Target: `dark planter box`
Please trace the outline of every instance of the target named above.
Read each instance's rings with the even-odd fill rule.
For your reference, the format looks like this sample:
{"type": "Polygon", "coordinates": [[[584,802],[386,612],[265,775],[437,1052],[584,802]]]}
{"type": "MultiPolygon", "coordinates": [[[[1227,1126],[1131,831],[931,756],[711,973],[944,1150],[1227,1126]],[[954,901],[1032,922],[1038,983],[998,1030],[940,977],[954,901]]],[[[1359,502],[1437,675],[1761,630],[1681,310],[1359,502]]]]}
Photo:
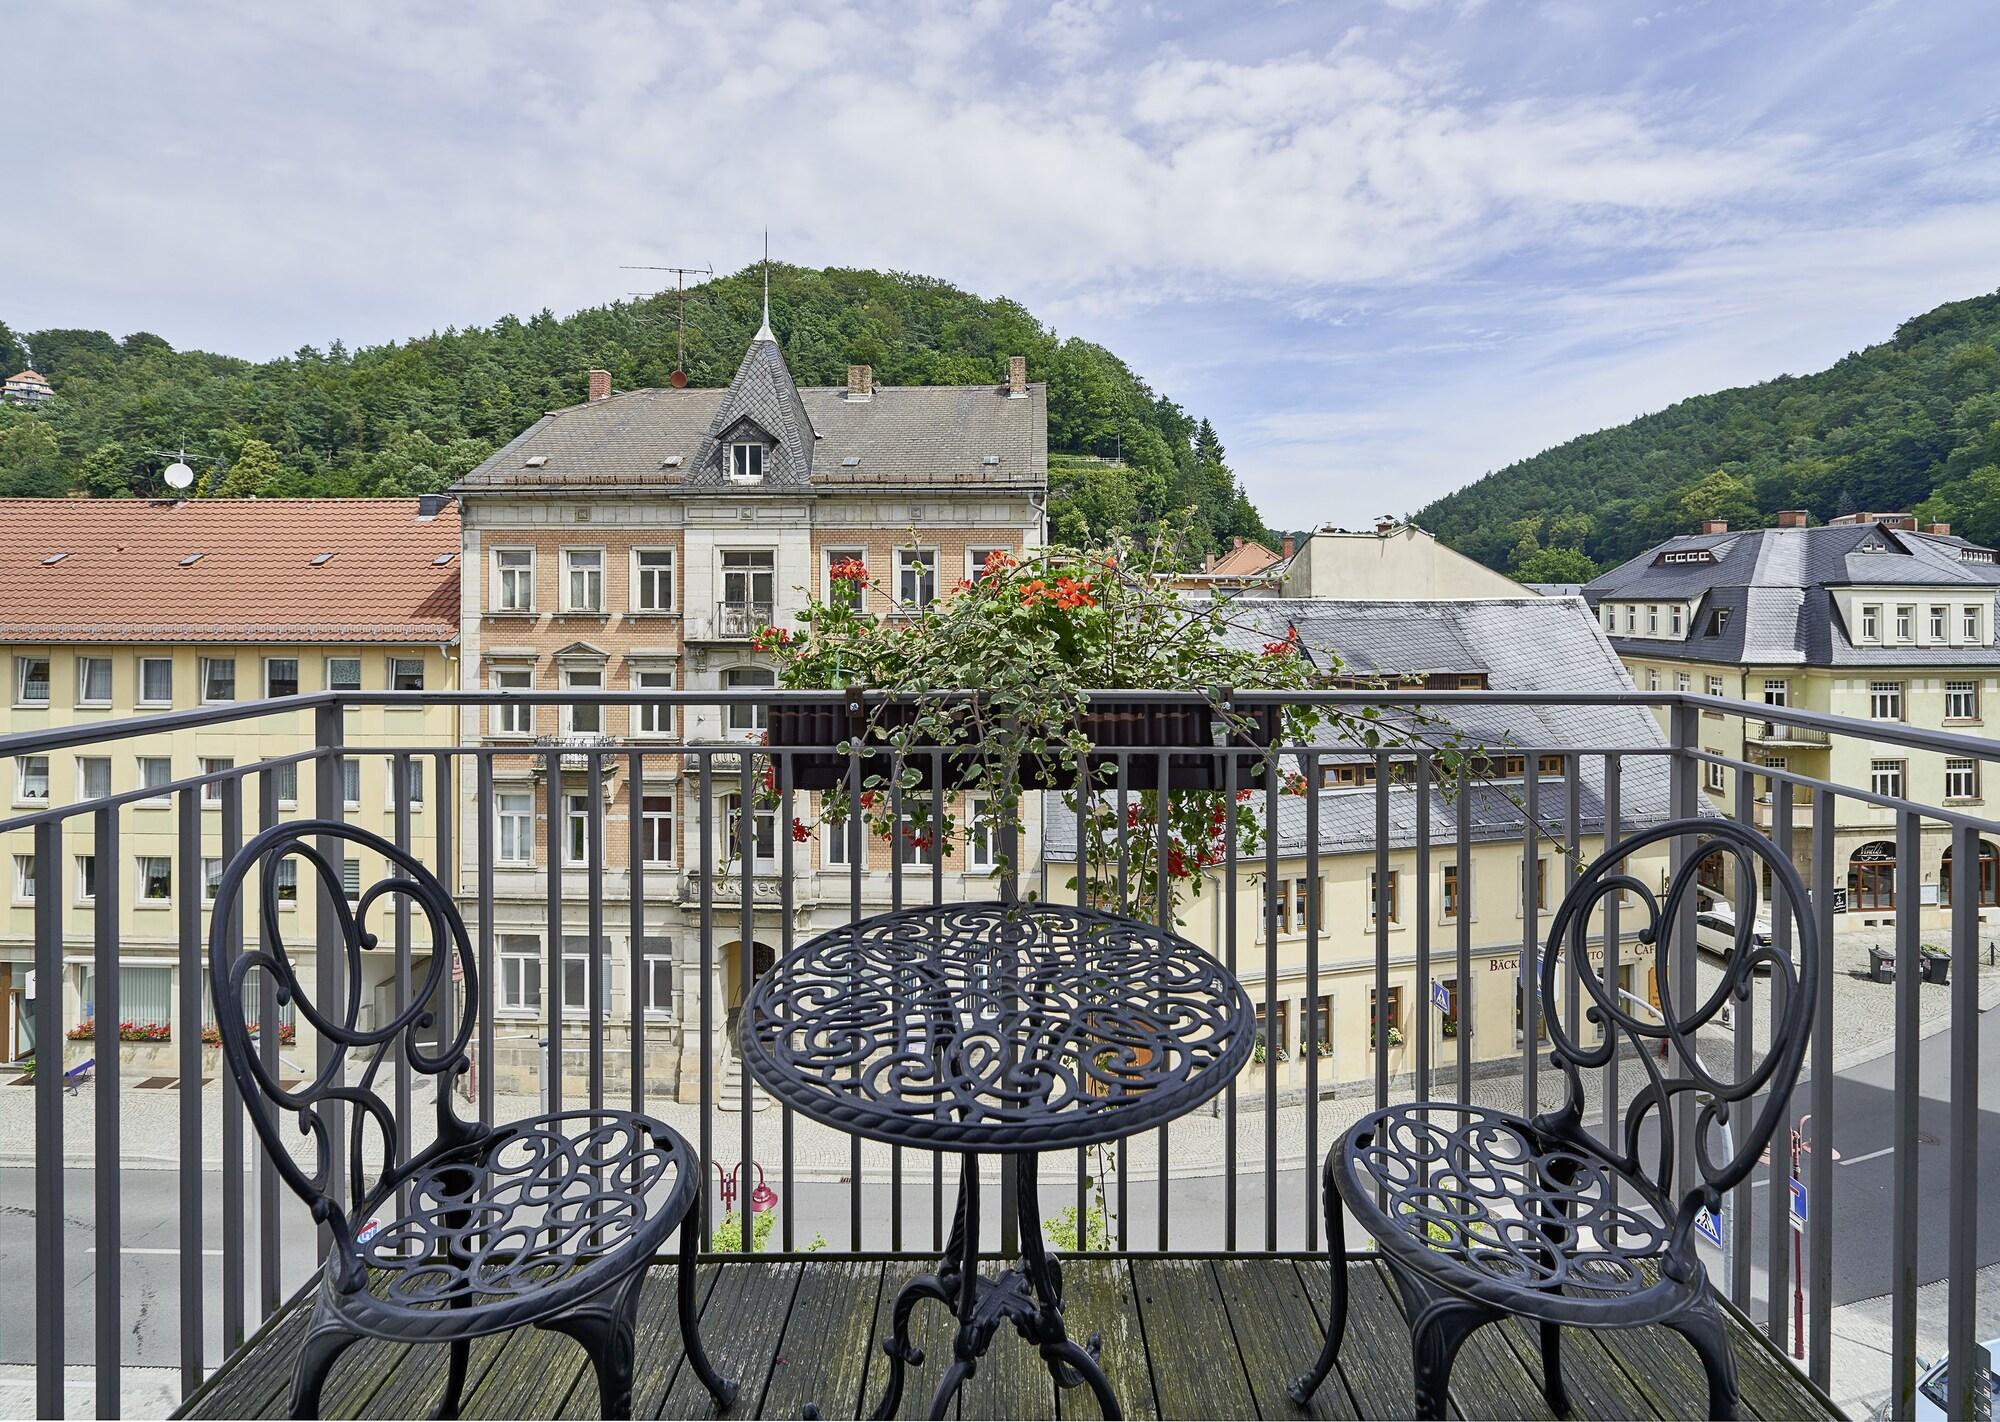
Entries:
{"type": "Polygon", "coordinates": [[[1951,959],[1947,956],[1922,954],[1922,977],[1924,981],[1939,984],[1947,984],[1951,959]]]}

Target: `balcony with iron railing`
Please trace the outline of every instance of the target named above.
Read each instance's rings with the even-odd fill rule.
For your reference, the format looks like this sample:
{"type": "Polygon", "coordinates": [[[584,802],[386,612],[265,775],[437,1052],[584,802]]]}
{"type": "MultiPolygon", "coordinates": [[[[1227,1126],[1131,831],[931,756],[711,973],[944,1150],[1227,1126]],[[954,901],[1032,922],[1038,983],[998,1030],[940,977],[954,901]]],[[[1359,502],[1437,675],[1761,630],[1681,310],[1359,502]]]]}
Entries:
{"type": "MultiPolygon", "coordinates": [[[[468,926],[480,994],[444,1014],[475,1013],[462,1105],[479,1121],[607,1102],[662,1118],[695,1145],[708,1207],[694,1291],[709,1354],[743,1385],[738,1415],[854,1414],[875,1396],[896,1289],[945,1248],[950,1199],[943,1156],[864,1140],[782,1108],[759,1110],[732,1037],[745,986],[802,941],[888,907],[1009,896],[1112,906],[1157,919],[1125,876],[1144,848],[1170,849],[1167,816],[1132,786],[1139,761],[1212,756],[1225,797],[1246,789],[1264,832],[1252,847],[1227,834],[1194,894],[1165,912],[1239,976],[1286,1051],[1253,1061],[1211,1107],[1106,1147],[1047,1154],[1032,1208],[1055,1227],[1072,1330],[1103,1334],[1103,1364],[1131,1416],[1299,1416],[1284,1388],[1318,1350],[1329,1318],[1320,1159],[1360,1114],[1396,1099],[1475,1102],[1528,1112],[1553,1106],[1561,1084],[1546,1057],[1548,1016],[1578,1022],[1578,979],[1544,1002],[1535,972],[1555,903],[1591,854],[1664,820],[1701,813],[1707,766],[1720,765],[1748,822],[1795,857],[1825,942],[1807,1070],[1783,1108],[1804,1151],[1778,1145],[1726,1201],[1703,1263],[1721,1292],[1750,1416],[1914,1409],[1927,1358],[1969,1377],[2000,1246],[2000,1201],[1980,1187],[1996,1142],[1979,1113],[1981,1012],[1996,996],[1978,916],[1995,821],[1964,805],[1925,805],[1701,750],[1703,712],[1784,719],[1797,732],[1899,745],[1902,754],[2000,759],[1991,741],[1684,695],[1343,691],[1287,694],[1332,707],[1663,707],[1669,728],[1612,741],[1516,746],[1523,774],[1498,788],[1475,785],[1471,759],[1419,748],[1365,787],[1291,794],[1214,747],[1103,749],[1121,829],[1109,855],[1082,854],[1053,791],[1008,834],[1012,873],[974,872],[968,850],[915,864],[856,845],[830,866],[814,834],[776,833],[746,896],[722,840],[755,833],[719,797],[758,794],[763,765],[736,742],[594,742],[560,747],[565,773],[532,783],[543,834],[583,804],[582,864],[537,852],[531,897],[501,853],[495,794],[522,745],[370,744],[366,753],[433,768],[424,842],[468,926]],[[1904,894],[1905,911],[1869,939],[1839,912],[1851,870],[1832,807],[1844,798],[1886,810],[1913,886],[1941,835],[1953,852],[1949,895],[1904,894]],[[649,874],[643,823],[618,796],[672,765],[685,861],[649,874]],[[1880,946],[1898,969],[1891,985],[1848,970],[1880,946]],[[1377,832],[1357,845],[1331,836],[1352,815],[1377,832]],[[1948,982],[1926,981],[1929,943],[1948,959],[1948,982]]],[[[249,731],[270,716],[308,713],[314,742],[298,753],[0,819],[7,863],[28,862],[7,948],[37,1044],[31,1082],[0,1091],[27,1210],[0,1214],[30,1305],[4,1345],[43,1415],[117,1415],[184,1403],[189,1416],[279,1416],[327,1241],[245,1129],[245,1104],[202,1033],[209,907],[189,892],[144,915],[127,850],[142,834],[181,886],[287,819],[351,820],[339,774],[350,707],[493,704],[494,693],[320,694],[0,737],[0,756],[115,754],[131,737],[194,729],[249,731]],[[106,995],[135,951],[175,974],[167,1032],[143,1072],[106,995]],[[95,855],[95,894],[73,892],[74,857],[95,855]],[[303,804],[280,808],[276,776],[295,765],[303,804]],[[170,824],[134,822],[163,794],[170,824]],[[158,943],[133,944],[136,914],[158,943]]],[[[1569,1398],[1579,1416],[1689,1416],[1705,1407],[1699,1363],[1679,1338],[1643,1328],[1565,1343],[1569,1398]]],[[[1376,1255],[1347,1262],[1353,1304],[1337,1377],[1307,1415],[1408,1416],[1411,1357],[1403,1312],[1376,1255]]],[[[559,1333],[521,1330],[472,1345],[466,1415],[585,1416],[598,1404],[585,1352],[559,1333]]],[[[366,1342],[336,1366],[321,1404],[326,1415],[405,1416],[430,1407],[443,1381],[441,1349],[366,1342]]],[[[711,1415],[672,1322],[678,1265],[663,1254],[641,1305],[634,1407],[658,1417],[711,1415]]],[[[1545,1408],[1533,1338],[1510,1323],[1475,1335],[1451,1376],[1452,1404],[1465,1417],[1545,1408]]],[[[1092,1415],[1089,1395],[1060,1391],[1033,1348],[1003,1338],[965,1386],[963,1416],[1092,1415]]],[[[1591,972],[1636,1002],[1694,1001],[1720,981],[1718,960],[1677,950],[1666,983],[1645,967],[1659,944],[1613,916],[1589,957],[1591,972]]],[[[380,1017],[406,1004],[431,952],[427,926],[404,910],[379,928],[358,993],[380,1017]]],[[[1745,1064],[1777,1018],[1760,985],[1675,1052],[1745,1064]]],[[[337,919],[326,904],[302,902],[276,919],[333,1002],[350,990],[336,970],[337,919]]],[[[264,999],[257,1026],[282,1080],[331,1060],[328,1037],[264,999]]],[[[1613,1133],[1659,1063],[1612,1050],[1590,1074],[1592,1122],[1613,1133]]],[[[764,692],[534,693],[538,705],[730,707],[805,695],[764,692]]],[[[426,1145],[432,1085],[399,1060],[377,1085],[411,1152],[426,1145]]],[[[808,824],[814,799],[793,787],[801,748],[768,750],[776,825],[808,824]]],[[[926,1304],[913,1322],[929,1362],[904,1404],[918,1407],[952,1350],[949,1318],[926,1304]]],[[[1024,1233],[1017,1201],[996,1195],[981,1238],[1010,1254],[1024,1233]]],[[[1315,787],[1327,746],[1287,746],[1281,764],[1315,787]]],[[[414,842],[407,789],[387,813],[385,839],[414,842]]],[[[881,793],[943,803],[954,792],[887,777],[881,793]]],[[[225,930],[256,944],[267,920],[253,913],[225,930]]],[[[1661,931],[1700,948],[1691,911],[1661,931]]]]}

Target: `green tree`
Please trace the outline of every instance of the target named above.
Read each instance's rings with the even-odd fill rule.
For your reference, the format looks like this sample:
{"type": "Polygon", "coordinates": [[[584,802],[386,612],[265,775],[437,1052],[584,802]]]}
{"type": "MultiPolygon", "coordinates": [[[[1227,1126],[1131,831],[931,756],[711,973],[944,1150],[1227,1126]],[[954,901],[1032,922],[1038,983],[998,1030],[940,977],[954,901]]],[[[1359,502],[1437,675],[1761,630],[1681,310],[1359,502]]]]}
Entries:
{"type": "Polygon", "coordinates": [[[2000,542],[2000,466],[1989,463],[1944,486],[1915,510],[1920,520],[1951,523],[1954,532],[1975,542],[1991,546],[2000,542]]]}
{"type": "Polygon", "coordinates": [[[1748,484],[1718,468],[1680,494],[1676,502],[1679,521],[1689,530],[1704,520],[1724,519],[1734,527],[1754,525],[1759,515],[1754,492],[1748,484]]]}
{"type": "Polygon", "coordinates": [[[131,491],[125,448],[115,440],[100,445],[84,459],[78,469],[77,480],[78,486],[94,497],[117,497],[130,495],[131,491]]]}
{"type": "Polygon", "coordinates": [[[0,407],[0,497],[59,497],[67,491],[56,438],[42,418],[26,412],[0,407]]]}
{"type": "Polygon", "coordinates": [[[1518,582],[1543,584],[1554,583],[1586,583],[1599,573],[1598,567],[1585,553],[1573,548],[1544,548],[1537,551],[1517,565],[1512,575],[1518,582]]]}
{"type": "Polygon", "coordinates": [[[245,443],[215,492],[218,497],[235,498],[271,495],[274,485],[287,473],[271,445],[260,439],[253,438],[245,443]]]}

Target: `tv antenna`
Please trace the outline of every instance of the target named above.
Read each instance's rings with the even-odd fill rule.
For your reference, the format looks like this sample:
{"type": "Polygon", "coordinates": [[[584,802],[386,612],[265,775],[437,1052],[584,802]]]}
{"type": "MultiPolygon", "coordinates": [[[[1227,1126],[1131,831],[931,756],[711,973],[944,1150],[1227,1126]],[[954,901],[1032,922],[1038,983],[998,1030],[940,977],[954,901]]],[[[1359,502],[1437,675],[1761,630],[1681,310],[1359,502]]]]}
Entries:
{"type": "MultiPolygon", "coordinates": [[[[684,281],[688,275],[714,276],[712,267],[693,268],[677,266],[638,264],[623,264],[620,269],[671,272],[676,276],[677,321],[676,337],[677,353],[676,366],[670,377],[670,383],[677,388],[686,387],[688,380],[684,366],[684,342],[685,328],[684,281]]],[[[651,295],[660,293],[645,293],[651,295]]]]}
{"type": "Polygon", "coordinates": [[[184,445],[175,451],[153,450],[146,453],[158,457],[173,460],[163,471],[163,480],[174,491],[184,491],[193,485],[194,472],[187,462],[187,452],[184,445]]]}

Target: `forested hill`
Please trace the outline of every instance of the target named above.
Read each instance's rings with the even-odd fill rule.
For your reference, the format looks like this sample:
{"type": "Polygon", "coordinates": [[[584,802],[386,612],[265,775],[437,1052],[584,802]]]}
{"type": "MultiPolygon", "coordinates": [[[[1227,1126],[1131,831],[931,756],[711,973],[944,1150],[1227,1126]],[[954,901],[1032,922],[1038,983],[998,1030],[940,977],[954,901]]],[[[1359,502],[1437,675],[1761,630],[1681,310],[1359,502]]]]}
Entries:
{"type": "MultiPolygon", "coordinates": [[[[205,492],[272,496],[409,494],[442,489],[547,410],[582,401],[589,367],[607,368],[619,389],[666,385],[675,363],[675,297],[670,293],[556,317],[549,312],[349,351],[340,342],[262,363],[175,348],[160,336],[66,329],[15,334],[0,324],[0,375],[18,372],[28,359],[54,383],[58,397],[33,412],[0,405],[0,496],[160,494],[161,451],[187,446],[205,492]]],[[[1000,383],[1009,354],[1026,354],[1031,378],[1048,382],[1051,451],[1118,458],[1052,459],[1051,512],[1055,533],[1073,541],[1139,525],[1193,507],[1196,553],[1226,544],[1230,535],[1270,536],[1229,469],[1213,428],[1149,386],[1102,346],[1055,334],[1012,300],[983,299],[934,279],[869,271],[772,267],[772,323],[801,385],[844,385],[848,363],[867,363],[884,384],[1000,383]]],[[[704,282],[687,293],[687,369],[693,385],[726,385],[759,322],[762,270],[753,268],[704,282]]]]}
{"type": "Polygon", "coordinates": [[[1819,520],[1858,510],[1918,512],[1980,542],[2000,543],[2000,293],[1949,304],[1903,323],[1889,341],[1850,355],[1825,371],[1699,396],[1621,426],[1583,436],[1495,472],[1417,512],[1415,521],[1481,562],[1539,581],[1574,580],[1597,568],[1628,558],[1670,534],[1692,531],[1702,517],[1726,517],[1736,526],[1768,525],[1780,509],[1806,508],[1819,520]]]}

